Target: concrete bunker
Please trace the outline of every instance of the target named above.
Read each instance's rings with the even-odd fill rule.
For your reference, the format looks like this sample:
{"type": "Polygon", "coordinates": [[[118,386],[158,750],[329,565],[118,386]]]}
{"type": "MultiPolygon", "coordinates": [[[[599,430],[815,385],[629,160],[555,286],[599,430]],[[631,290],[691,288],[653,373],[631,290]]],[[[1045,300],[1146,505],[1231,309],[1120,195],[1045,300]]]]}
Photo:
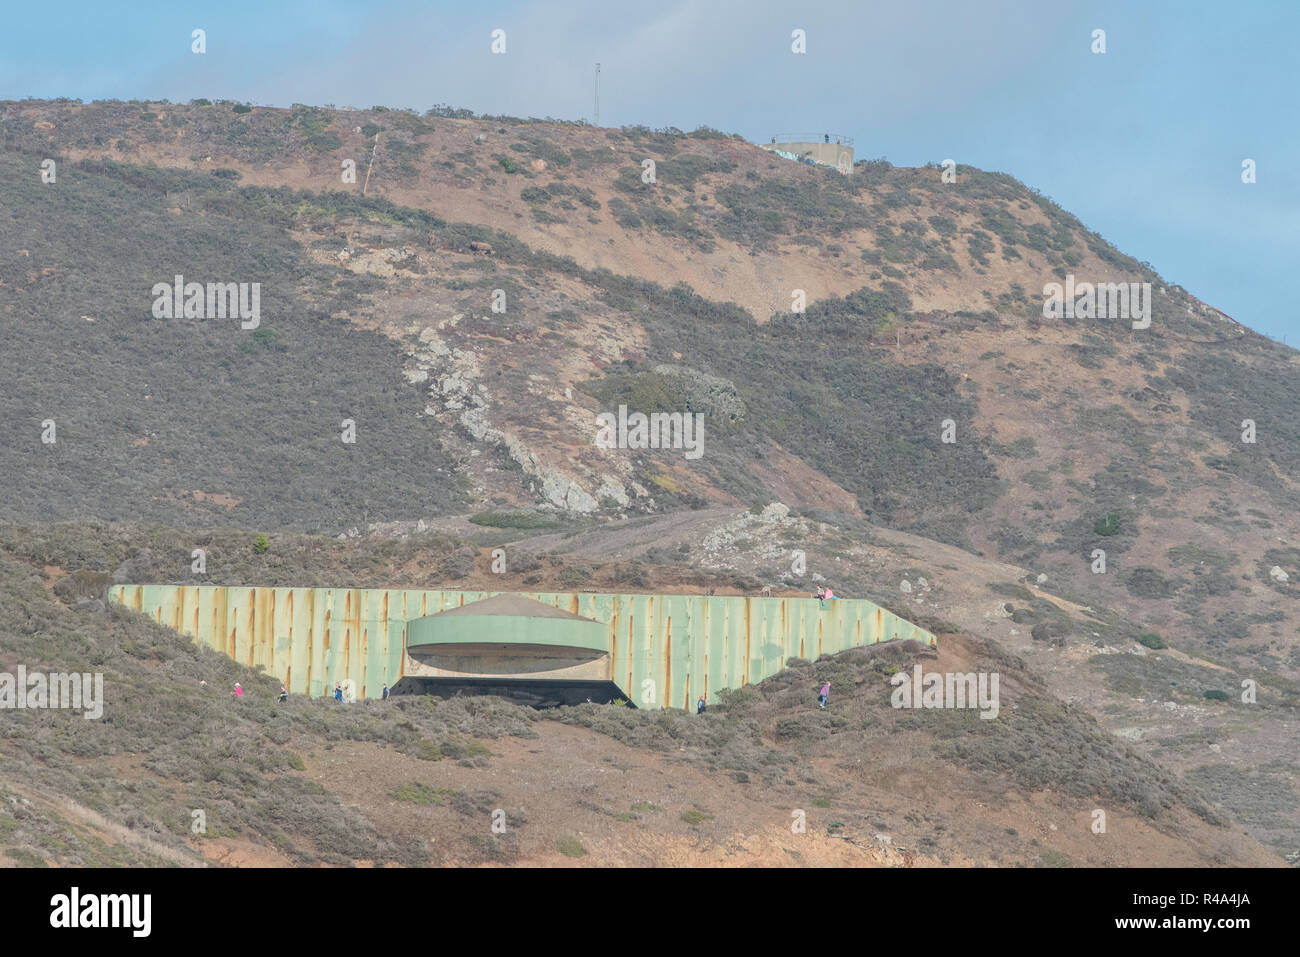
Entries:
{"type": "Polygon", "coordinates": [[[935,643],[934,634],[867,600],[672,594],[580,592],[497,593],[483,590],[286,586],[119,584],[109,586],[109,599],[250,667],[262,667],[296,694],[330,697],[337,682],[350,682],[358,700],[377,698],[386,683],[394,693],[499,693],[540,704],[626,699],[642,709],[693,708],[697,698],[755,683],[780,671],[791,657],[806,659],[894,639],[935,643]]]}
{"type": "Polygon", "coordinates": [[[627,700],[610,677],[608,625],[519,594],[501,594],[410,621],[407,627],[406,651],[411,663],[392,693],[452,695],[457,693],[496,694],[537,706],[627,700]]]}

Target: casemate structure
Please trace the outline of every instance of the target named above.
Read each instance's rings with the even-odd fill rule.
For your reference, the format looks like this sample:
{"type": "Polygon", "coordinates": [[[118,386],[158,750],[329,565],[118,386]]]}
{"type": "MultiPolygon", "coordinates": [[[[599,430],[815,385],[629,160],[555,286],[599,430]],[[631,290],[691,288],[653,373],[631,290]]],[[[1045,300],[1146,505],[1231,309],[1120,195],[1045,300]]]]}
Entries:
{"type": "Polygon", "coordinates": [[[498,694],[538,706],[621,700],[640,708],[693,708],[698,698],[760,681],[780,671],[791,658],[809,659],[879,642],[908,639],[934,645],[935,635],[867,600],[623,593],[510,593],[438,589],[390,589],[125,584],[110,587],[109,598],[240,662],[281,679],[292,693],[323,696],[342,683],[347,698],[378,698],[385,683],[393,694],[498,694]]]}

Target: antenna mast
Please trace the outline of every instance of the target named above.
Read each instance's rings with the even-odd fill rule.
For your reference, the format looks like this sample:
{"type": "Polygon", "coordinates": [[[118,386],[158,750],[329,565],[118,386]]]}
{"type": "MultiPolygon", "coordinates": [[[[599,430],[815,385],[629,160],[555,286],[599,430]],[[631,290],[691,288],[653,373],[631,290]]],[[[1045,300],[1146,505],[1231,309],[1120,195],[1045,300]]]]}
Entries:
{"type": "Polygon", "coordinates": [[[599,86],[600,64],[598,61],[595,66],[594,108],[595,120],[594,125],[599,127],[599,86]]]}

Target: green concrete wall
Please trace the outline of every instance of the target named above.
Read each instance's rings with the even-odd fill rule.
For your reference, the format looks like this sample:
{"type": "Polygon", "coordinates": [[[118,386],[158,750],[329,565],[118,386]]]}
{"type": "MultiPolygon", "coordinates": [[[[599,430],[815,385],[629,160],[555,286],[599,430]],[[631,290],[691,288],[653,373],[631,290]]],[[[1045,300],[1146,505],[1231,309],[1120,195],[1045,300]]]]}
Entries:
{"type": "MultiPolygon", "coordinates": [[[[639,707],[691,707],[702,692],[715,701],[717,691],[757,682],[779,671],[792,656],[806,659],[895,638],[933,643],[934,635],[866,600],[836,599],[822,608],[816,599],[581,593],[530,593],[526,596],[606,624],[610,677],[639,707]]],[[[217,586],[117,585],[109,588],[110,601],[132,608],[249,666],[261,665],[296,693],[324,696],[338,680],[353,679],[359,697],[376,697],[385,681],[392,686],[405,672],[407,627],[411,621],[499,593],[474,591],[217,586]]]]}

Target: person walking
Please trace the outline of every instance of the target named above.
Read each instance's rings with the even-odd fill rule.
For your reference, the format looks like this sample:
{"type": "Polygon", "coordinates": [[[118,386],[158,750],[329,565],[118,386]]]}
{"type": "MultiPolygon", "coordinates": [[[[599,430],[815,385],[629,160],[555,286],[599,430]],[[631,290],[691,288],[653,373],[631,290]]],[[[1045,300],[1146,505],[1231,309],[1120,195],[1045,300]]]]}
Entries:
{"type": "Polygon", "coordinates": [[[705,696],[702,694],[697,703],[697,714],[704,714],[707,709],[707,704],[705,696]]]}
{"type": "Polygon", "coordinates": [[[279,694],[278,699],[279,703],[286,703],[288,695],[287,687],[282,683],[279,694]]]}
{"type": "Polygon", "coordinates": [[[389,700],[390,691],[389,686],[385,683],[382,689],[382,700],[389,700]]]}
{"type": "Polygon", "coordinates": [[[829,680],[822,687],[819,693],[819,703],[821,708],[824,709],[828,701],[830,689],[829,680]]]}
{"type": "Polygon", "coordinates": [[[343,692],[341,682],[337,682],[334,691],[334,700],[338,702],[344,702],[343,692]]]}

